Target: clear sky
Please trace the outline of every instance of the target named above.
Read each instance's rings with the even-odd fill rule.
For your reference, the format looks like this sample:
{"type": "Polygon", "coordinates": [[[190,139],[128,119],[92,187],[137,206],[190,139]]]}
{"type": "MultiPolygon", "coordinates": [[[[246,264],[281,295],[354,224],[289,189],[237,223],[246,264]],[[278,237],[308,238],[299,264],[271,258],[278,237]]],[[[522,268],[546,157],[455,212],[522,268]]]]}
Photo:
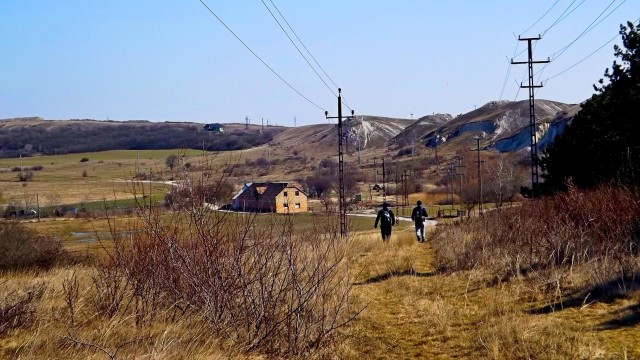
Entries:
{"type": "MultiPolygon", "coordinates": [[[[0,118],[35,116],[51,119],[87,118],[120,120],[141,119],[156,121],[242,122],[247,114],[254,124],[269,118],[270,124],[297,125],[325,122],[323,111],[303,99],[273,74],[216,20],[198,0],[63,0],[1,0],[0,5],[0,118]]],[[[326,72],[342,88],[347,104],[359,114],[409,118],[411,111],[417,117],[433,113],[462,114],[501,96],[509,59],[526,45],[515,38],[539,20],[524,36],[535,36],[551,26],[564,13],[566,17],[548,30],[535,48],[534,59],[553,58],[592,24],[598,25],[582,36],[535,78],[541,82],[583,59],[616,35],[621,23],[640,19],[640,0],[493,0],[489,1],[381,0],[326,0],[322,1],[272,0],[326,72]]],[[[260,0],[225,1],[203,0],[245,43],[291,85],[316,104],[336,115],[337,100],[318,78],[283,33],[260,0]]],[[[614,60],[613,47],[620,37],[568,72],[549,80],[536,97],[575,104],[591,96],[593,85],[614,60]]],[[[525,81],[526,65],[513,66],[501,98],[505,100],[526,99],[526,88],[519,92],[516,82],[525,81]]],[[[525,51],[515,60],[527,60],[525,51]]],[[[270,0],[263,1],[276,13],[270,0]]],[[[330,80],[324,80],[336,92],[330,80]]]]}

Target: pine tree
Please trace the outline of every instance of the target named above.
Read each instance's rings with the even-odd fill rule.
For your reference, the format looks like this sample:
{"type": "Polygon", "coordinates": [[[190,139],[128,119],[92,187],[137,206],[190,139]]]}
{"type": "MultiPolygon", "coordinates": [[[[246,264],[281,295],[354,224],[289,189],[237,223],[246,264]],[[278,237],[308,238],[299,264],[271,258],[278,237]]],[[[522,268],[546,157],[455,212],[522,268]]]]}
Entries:
{"type": "Polygon", "coordinates": [[[544,152],[541,162],[543,173],[545,179],[544,188],[548,193],[565,189],[569,180],[576,186],[584,188],[592,187],[604,182],[616,181],[631,184],[640,184],[640,29],[628,21],[627,26],[621,25],[620,33],[624,47],[614,46],[615,55],[620,61],[614,61],[612,68],[605,71],[604,76],[594,87],[596,93],[582,105],[581,109],[564,131],[544,152]]]}

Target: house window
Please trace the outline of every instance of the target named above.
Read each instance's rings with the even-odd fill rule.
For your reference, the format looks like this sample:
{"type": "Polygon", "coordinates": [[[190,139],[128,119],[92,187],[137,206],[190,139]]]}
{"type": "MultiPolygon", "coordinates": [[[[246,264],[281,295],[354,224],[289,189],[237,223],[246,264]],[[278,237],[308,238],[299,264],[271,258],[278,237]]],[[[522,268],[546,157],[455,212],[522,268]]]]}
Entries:
{"type": "Polygon", "coordinates": [[[295,191],[295,196],[299,196],[299,191],[295,191]]]}
{"type": "Polygon", "coordinates": [[[283,208],[288,209],[288,204],[286,203],[282,205],[285,207],[283,208]]]}
{"type": "Polygon", "coordinates": [[[300,208],[300,203],[295,203],[295,208],[298,209],[300,208]]]}
{"type": "Polygon", "coordinates": [[[283,194],[284,197],[287,197],[288,196],[286,190],[283,194]]]}

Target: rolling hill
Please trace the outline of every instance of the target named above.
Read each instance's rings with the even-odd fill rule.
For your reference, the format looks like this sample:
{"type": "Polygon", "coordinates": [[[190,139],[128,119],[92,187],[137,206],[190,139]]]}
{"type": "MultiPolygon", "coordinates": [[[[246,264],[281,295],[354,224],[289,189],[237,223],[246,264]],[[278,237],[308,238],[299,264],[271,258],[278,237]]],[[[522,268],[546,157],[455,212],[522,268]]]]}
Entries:
{"type": "MultiPolygon", "coordinates": [[[[266,144],[279,147],[284,151],[329,155],[336,152],[337,127],[335,123],[317,124],[290,128],[274,126],[265,127],[263,132],[260,126],[252,125],[246,130],[244,124],[225,124],[225,133],[203,131],[203,124],[187,122],[113,121],[79,120],[44,120],[39,118],[0,119],[0,157],[30,156],[36,154],[59,154],[121,149],[132,150],[186,148],[199,149],[203,148],[214,151],[246,149],[266,144]]],[[[355,150],[358,146],[363,150],[386,150],[391,144],[402,148],[414,142],[425,146],[466,147],[475,145],[474,136],[480,135],[483,139],[481,144],[502,152],[518,151],[529,146],[529,101],[492,101],[470,112],[454,117],[449,114],[438,114],[428,115],[415,120],[366,115],[360,115],[345,119],[343,133],[346,148],[355,150]]],[[[541,149],[547,146],[580,109],[580,105],[573,105],[547,100],[537,100],[535,105],[538,124],[539,145],[541,149]]]]}
{"type": "Polygon", "coordinates": [[[268,126],[262,132],[260,126],[252,125],[247,131],[244,124],[225,124],[225,134],[203,130],[204,124],[185,122],[152,122],[144,120],[122,121],[70,120],[45,120],[39,118],[0,119],[0,157],[30,156],[36,154],[48,155],[111,150],[140,150],[163,149],[205,149],[213,151],[246,149],[266,143],[272,140],[275,135],[283,131],[284,127],[268,126]]]}

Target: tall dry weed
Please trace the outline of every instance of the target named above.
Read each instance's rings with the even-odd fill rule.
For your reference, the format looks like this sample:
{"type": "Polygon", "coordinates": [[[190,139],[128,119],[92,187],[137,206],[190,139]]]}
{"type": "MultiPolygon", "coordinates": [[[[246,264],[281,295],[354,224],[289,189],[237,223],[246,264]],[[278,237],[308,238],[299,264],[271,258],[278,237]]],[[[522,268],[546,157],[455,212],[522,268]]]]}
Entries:
{"type": "Polygon", "coordinates": [[[479,268],[490,269],[499,281],[530,273],[538,276],[548,269],[571,269],[578,265],[592,265],[597,278],[593,279],[592,284],[615,278],[632,283],[637,282],[640,271],[637,260],[640,243],[640,196],[632,189],[608,185],[594,190],[582,191],[572,188],[566,193],[523,203],[522,206],[491,211],[480,217],[438,229],[434,236],[434,244],[441,268],[460,270],[479,268]]]}
{"type": "Polygon", "coordinates": [[[204,320],[203,335],[216,335],[241,351],[265,353],[271,356],[306,357],[318,352],[331,341],[333,332],[350,321],[354,315],[349,302],[351,285],[344,257],[345,241],[336,234],[333,224],[318,220],[313,230],[300,235],[294,232],[292,218],[272,215],[238,214],[212,211],[206,203],[193,202],[189,209],[176,209],[168,214],[157,207],[140,207],[139,212],[140,226],[135,232],[123,232],[113,226],[112,248],[96,267],[94,305],[98,313],[106,317],[134,317],[136,326],[152,326],[155,321],[176,321],[194,317],[204,320]]]}

